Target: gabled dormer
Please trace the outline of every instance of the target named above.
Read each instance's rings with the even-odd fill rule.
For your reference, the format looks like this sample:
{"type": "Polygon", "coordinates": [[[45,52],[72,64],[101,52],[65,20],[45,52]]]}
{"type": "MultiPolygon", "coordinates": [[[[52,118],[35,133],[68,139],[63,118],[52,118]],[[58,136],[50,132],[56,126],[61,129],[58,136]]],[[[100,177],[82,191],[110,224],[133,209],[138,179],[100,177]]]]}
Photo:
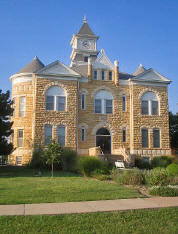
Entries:
{"type": "Polygon", "coordinates": [[[89,26],[87,22],[86,16],[85,18],[84,16],[83,24],[78,33],[73,35],[73,37],[71,41],[72,51],[70,58],[71,58],[71,62],[70,67],[74,66],[86,64],[88,63],[88,57],[90,57],[93,63],[95,61],[98,53],[97,48],[97,41],[99,37],[95,35],[89,26]]]}

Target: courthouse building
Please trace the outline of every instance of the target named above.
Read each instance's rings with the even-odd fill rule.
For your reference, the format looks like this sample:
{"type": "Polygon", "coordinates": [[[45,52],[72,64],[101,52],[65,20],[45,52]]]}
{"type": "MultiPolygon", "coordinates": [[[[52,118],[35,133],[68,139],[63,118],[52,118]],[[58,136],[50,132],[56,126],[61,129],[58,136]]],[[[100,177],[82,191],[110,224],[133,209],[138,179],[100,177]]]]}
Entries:
{"type": "Polygon", "coordinates": [[[12,119],[14,132],[11,138],[13,142],[15,149],[9,157],[9,162],[13,164],[22,165],[28,163],[31,158],[33,146],[41,144],[47,145],[52,137],[63,146],[70,147],[77,151],[79,155],[93,155],[98,154],[98,145],[104,154],[109,155],[122,155],[125,161],[134,155],[138,155],[144,157],[151,157],[170,154],[168,103],[168,85],[170,81],[152,68],[147,69],[140,65],[136,71],[132,74],[127,73],[120,71],[118,61],[111,62],[102,48],[101,52],[97,50],[97,42],[99,38],[91,29],[88,24],[85,18],[78,33],[73,35],[71,42],[72,50],[70,58],[70,66],[66,66],[60,61],[56,61],[50,64],[45,65],[36,57],[27,65],[18,72],[10,77],[12,84],[12,98],[14,102],[14,113],[12,119]]]}

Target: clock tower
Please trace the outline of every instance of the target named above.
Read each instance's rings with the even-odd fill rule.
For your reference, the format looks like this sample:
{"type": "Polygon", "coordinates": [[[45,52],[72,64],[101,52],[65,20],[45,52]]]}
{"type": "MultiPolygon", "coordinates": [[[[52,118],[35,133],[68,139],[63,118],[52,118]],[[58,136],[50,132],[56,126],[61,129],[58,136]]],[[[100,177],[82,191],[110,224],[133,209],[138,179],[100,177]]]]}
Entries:
{"type": "Polygon", "coordinates": [[[70,58],[71,58],[71,62],[70,66],[72,67],[80,65],[83,65],[88,63],[88,57],[90,57],[92,62],[94,62],[96,59],[98,53],[97,48],[97,41],[99,37],[94,34],[88,24],[87,21],[86,17],[84,17],[83,24],[78,33],[73,35],[72,39],[70,45],[71,43],[72,48],[72,52],[70,58]]]}

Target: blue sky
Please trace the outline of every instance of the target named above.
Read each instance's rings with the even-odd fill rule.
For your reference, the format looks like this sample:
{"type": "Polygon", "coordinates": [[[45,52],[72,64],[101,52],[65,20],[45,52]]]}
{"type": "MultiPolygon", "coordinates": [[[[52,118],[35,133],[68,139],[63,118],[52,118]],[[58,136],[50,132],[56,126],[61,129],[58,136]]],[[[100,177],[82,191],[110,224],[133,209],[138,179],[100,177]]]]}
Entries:
{"type": "Polygon", "coordinates": [[[69,66],[71,52],[70,41],[74,33],[77,33],[81,25],[84,14],[86,14],[90,26],[95,33],[100,36],[98,43],[98,49],[104,48],[112,63],[115,59],[119,59],[120,70],[124,72],[133,73],[141,63],[147,68],[151,67],[172,81],[169,90],[169,109],[175,113],[178,109],[175,102],[178,102],[178,0],[114,0],[110,1],[106,0],[65,0],[0,0],[0,88],[4,91],[11,89],[11,84],[9,80],[10,75],[15,73],[32,60],[35,55],[39,57],[45,65],[58,59],[69,66]]]}

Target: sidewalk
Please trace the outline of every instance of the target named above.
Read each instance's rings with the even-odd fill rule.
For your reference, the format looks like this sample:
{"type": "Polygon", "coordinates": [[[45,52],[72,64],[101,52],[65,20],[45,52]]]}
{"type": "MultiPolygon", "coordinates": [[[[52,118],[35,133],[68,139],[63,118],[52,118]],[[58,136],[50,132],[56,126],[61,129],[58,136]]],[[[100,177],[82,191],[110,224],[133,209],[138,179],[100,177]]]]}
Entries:
{"type": "Polygon", "coordinates": [[[110,211],[119,211],[135,209],[157,208],[168,207],[173,207],[178,206],[178,197],[154,197],[150,198],[144,198],[128,199],[110,200],[90,201],[76,202],[54,203],[29,204],[11,205],[0,205],[0,216],[7,215],[55,215],[60,214],[83,213],[97,212],[110,211]]]}

